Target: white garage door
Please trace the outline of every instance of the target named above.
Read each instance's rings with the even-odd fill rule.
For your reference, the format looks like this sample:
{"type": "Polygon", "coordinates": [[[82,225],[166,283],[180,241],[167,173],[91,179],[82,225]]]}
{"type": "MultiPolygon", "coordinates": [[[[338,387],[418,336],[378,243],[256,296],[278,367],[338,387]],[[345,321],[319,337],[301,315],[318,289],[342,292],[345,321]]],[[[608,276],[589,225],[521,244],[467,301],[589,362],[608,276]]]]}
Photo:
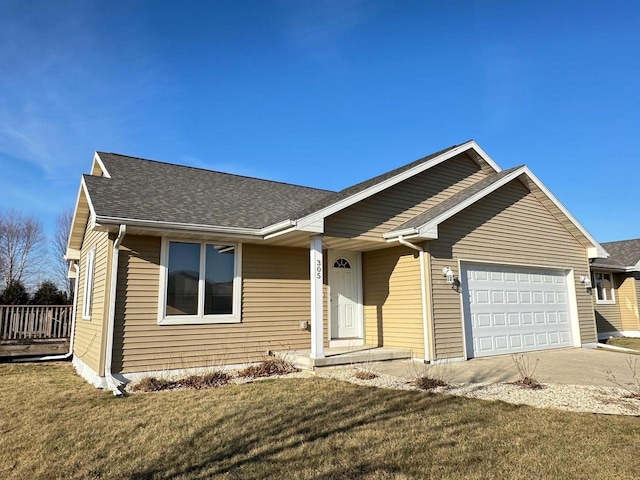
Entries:
{"type": "Polygon", "coordinates": [[[464,307],[467,353],[468,357],[477,357],[573,346],[569,300],[565,271],[531,269],[523,267],[514,267],[479,265],[463,265],[462,270],[464,307]]]}

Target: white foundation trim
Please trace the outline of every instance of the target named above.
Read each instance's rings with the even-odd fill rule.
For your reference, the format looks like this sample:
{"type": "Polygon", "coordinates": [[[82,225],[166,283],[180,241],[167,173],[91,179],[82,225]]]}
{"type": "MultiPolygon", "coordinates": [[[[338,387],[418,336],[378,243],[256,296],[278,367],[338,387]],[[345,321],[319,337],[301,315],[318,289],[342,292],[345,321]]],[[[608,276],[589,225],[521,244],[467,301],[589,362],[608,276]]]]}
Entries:
{"type": "Polygon", "coordinates": [[[614,331],[598,333],[598,339],[601,340],[606,339],[612,337],[621,337],[640,338],[640,331],[634,331],[624,330],[622,331],[614,331]]]}
{"type": "Polygon", "coordinates": [[[216,365],[201,367],[194,367],[175,369],[152,370],[137,372],[132,372],[113,374],[114,378],[124,383],[134,382],[148,377],[167,378],[180,378],[192,375],[203,375],[215,371],[225,371],[241,369],[253,364],[260,363],[256,362],[254,363],[249,363],[222,365],[216,365]]]}
{"type": "Polygon", "coordinates": [[[90,367],[76,355],[73,355],[72,363],[75,368],[77,373],[84,379],[89,383],[95,387],[100,388],[107,388],[107,382],[105,377],[102,377],[90,367]]]}

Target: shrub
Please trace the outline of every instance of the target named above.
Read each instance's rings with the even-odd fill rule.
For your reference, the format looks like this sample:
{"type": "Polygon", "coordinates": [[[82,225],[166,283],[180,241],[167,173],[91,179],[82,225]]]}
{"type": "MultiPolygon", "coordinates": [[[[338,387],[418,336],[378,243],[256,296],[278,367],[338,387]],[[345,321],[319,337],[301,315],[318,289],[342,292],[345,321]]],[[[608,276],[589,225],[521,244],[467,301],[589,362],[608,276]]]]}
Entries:
{"type": "Polygon", "coordinates": [[[45,280],[40,284],[38,288],[34,293],[30,303],[34,305],[64,305],[69,303],[69,300],[65,292],[60,291],[54,282],[49,280],[45,280]]]}
{"type": "Polygon", "coordinates": [[[176,382],[178,387],[181,387],[195,389],[204,389],[220,387],[226,385],[231,379],[230,375],[222,371],[215,371],[202,375],[192,375],[180,380],[176,382]]]}
{"type": "Polygon", "coordinates": [[[627,365],[632,377],[632,382],[628,384],[618,380],[617,376],[609,369],[604,370],[604,372],[608,381],[625,390],[628,398],[634,398],[640,400],[640,373],[638,370],[638,359],[636,358],[632,360],[627,357],[627,365]]]}
{"type": "Polygon", "coordinates": [[[512,359],[520,377],[518,380],[512,383],[528,389],[540,389],[545,388],[534,376],[539,360],[538,358],[531,367],[530,359],[521,354],[513,354],[512,359]]]}
{"type": "Polygon", "coordinates": [[[437,378],[432,378],[428,376],[422,376],[414,379],[412,384],[423,390],[430,390],[439,387],[446,387],[447,383],[441,379],[437,378]]]}
{"type": "Polygon", "coordinates": [[[29,300],[29,295],[23,283],[19,280],[11,280],[7,285],[3,292],[0,295],[0,304],[9,305],[26,305],[29,300]]]}
{"type": "Polygon", "coordinates": [[[238,376],[245,378],[252,378],[267,377],[277,375],[284,375],[292,373],[299,372],[300,370],[288,361],[277,357],[273,357],[265,360],[256,365],[251,365],[238,372],[238,376]]]}
{"type": "Polygon", "coordinates": [[[356,368],[354,375],[357,379],[364,380],[371,380],[376,379],[378,375],[374,372],[368,369],[360,369],[356,368]]]}

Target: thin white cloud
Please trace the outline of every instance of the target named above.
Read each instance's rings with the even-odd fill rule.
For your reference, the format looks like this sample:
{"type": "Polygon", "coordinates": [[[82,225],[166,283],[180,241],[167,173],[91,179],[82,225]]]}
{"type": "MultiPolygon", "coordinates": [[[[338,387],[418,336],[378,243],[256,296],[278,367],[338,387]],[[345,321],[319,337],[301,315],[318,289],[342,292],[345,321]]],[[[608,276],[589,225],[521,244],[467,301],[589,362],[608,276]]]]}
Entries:
{"type": "Polygon", "coordinates": [[[283,31],[285,37],[295,50],[301,55],[311,59],[336,61],[342,59],[342,50],[341,43],[347,33],[360,25],[376,13],[377,8],[373,3],[362,0],[330,0],[326,1],[304,2],[284,2],[283,31]]]}

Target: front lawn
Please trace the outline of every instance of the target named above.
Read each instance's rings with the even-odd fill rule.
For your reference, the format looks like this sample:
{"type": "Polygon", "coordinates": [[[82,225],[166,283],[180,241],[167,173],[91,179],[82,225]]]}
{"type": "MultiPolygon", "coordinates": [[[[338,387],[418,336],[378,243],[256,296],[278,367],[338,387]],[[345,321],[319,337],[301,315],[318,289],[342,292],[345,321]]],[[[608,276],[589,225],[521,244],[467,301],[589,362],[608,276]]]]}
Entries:
{"type": "Polygon", "coordinates": [[[140,393],[116,400],[109,392],[96,390],[76,376],[70,364],[0,364],[0,479],[175,478],[184,479],[227,478],[321,479],[344,478],[390,479],[435,478],[503,478],[514,479],[545,478],[636,479],[640,471],[640,419],[632,417],[603,416],[542,409],[418,392],[369,388],[322,378],[268,380],[247,384],[229,385],[213,390],[192,390],[140,393]]]}
{"type": "Polygon", "coordinates": [[[608,339],[607,340],[607,344],[636,350],[640,351],[640,338],[620,337],[613,337],[608,339]]]}

